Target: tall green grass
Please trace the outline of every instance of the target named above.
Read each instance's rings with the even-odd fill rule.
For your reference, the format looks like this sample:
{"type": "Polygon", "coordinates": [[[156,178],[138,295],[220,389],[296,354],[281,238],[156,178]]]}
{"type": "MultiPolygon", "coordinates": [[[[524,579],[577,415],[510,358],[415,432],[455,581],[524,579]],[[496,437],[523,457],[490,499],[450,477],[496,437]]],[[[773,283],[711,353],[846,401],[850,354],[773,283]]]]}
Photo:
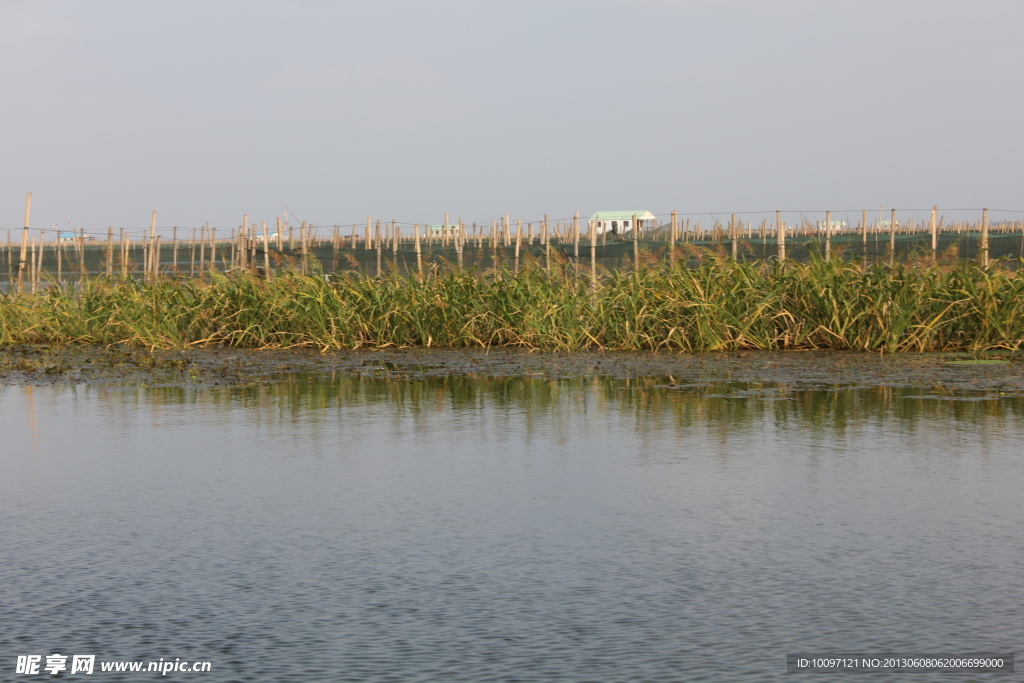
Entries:
{"type": "Polygon", "coordinates": [[[603,273],[596,284],[573,273],[552,275],[534,266],[518,274],[457,270],[425,277],[392,275],[380,279],[354,275],[329,283],[321,277],[284,273],[269,281],[248,275],[215,276],[212,281],[169,280],[146,284],[136,281],[93,279],[73,289],[54,289],[34,294],[10,294],[0,298],[0,343],[126,344],[152,348],[178,348],[208,345],[334,349],[401,347],[471,347],[504,346],[551,350],[603,349],[608,350],[665,349],[688,351],[752,349],[850,349],[884,351],[1019,349],[1024,343],[1024,276],[998,268],[982,269],[970,264],[952,267],[872,266],[840,262],[745,264],[717,259],[694,268],[647,268],[635,273],[603,273]]]}

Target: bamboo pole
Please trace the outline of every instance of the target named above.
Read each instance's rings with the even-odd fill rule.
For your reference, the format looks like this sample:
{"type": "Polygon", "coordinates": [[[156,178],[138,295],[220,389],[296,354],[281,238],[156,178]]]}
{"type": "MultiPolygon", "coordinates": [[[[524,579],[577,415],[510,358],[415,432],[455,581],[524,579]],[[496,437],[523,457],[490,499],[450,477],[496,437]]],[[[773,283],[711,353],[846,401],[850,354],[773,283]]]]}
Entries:
{"type": "MultiPolygon", "coordinates": [[[[579,215],[579,211],[577,210],[574,215],[573,222],[574,250],[574,256],[578,274],[579,264],[579,248],[580,236],[579,215]]],[[[633,229],[637,229],[635,225],[633,229]]]]}
{"type": "Polygon", "coordinates": [[[633,229],[631,230],[633,251],[634,269],[635,276],[639,281],[639,256],[638,233],[636,225],[636,214],[634,214],[632,220],[633,229]]]}
{"type": "Polygon", "coordinates": [[[415,224],[414,229],[415,250],[417,265],[417,271],[422,278],[423,272],[423,268],[421,248],[420,229],[419,224],[415,224]]]}
{"type": "Polygon", "coordinates": [[[776,213],[776,225],[778,249],[778,257],[780,261],[785,261],[786,257],[786,229],[784,224],[781,219],[781,211],[777,210],[776,213]]]}
{"type": "Polygon", "coordinates": [[[36,240],[30,237],[29,244],[29,277],[30,289],[33,294],[36,290],[37,275],[38,269],[36,259],[37,252],[36,247],[36,240]]]}
{"type": "Polygon", "coordinates": [[[932,262],[933,266],[937,261],[938,234],[937,231],[937,217],[938,207],[934,205],[931,214],[930,222],[931,242],[932,262]]]}
{"type": "MultiPolygon", "coordinates": [[[[243,223],[238,233],[238,242],[237,246],[238,254],[238,266],[240,269],[247,270],[251,268],[251,264],[249,261],[249,246],[248,242],[249,236],[249,218],[247,214],[243,214],[243,223]]],[[[300,231],[300,239],[302,234],[300,231]]]]}
{"type": "MultiPolygon", "coordinates": [[[[154,239],[153,264],[153,274],[154,280],[159,278],[160,262],[161,235],[156,235],[154,239]]],[[[85,262],[83,257],[83,267],[84,269],[85,262]]],[[[84,258],[84,245],[83,247],[83,256],[84,258]]]]}
{"type": "Polygon", "coordinates": [[[669,260],[670,264],[674,264],[675,260],[675,246],[677,238],[678,222],[678,215],[676,210],[672,210],[671,215],[670,235],[669,244],[669,260]]]}
{"type": "Polygon", "coordinates": [[[891,209],[890,232],[890,265],[895,263],[896,217],[896,209],[891,209]]]}
{"type": "Polygon", "coordinates": [[[258,272],[258,250],[259,246],[258,239],[258,232],[256,223],[253,223],[251,230],[247,233],[248,247],[249,269],[254,273],[258,272]]]}
{"type": "Polygon", "coordinates": [[[729,232],[731,243],[731,257],[734,262],[738,260],[738,243],[737,239],[738,235],[738,229],[736,223],[736,215],[732,214],[730,218],[729,227],[729,232]]]}
{"type": "Polygon", "coordinates": [[[517,219],[517,228],[514,249],[514,272],[518,274],[519,270],[520,244],[522,236],[522,226],[521,219],[517,219]]]}
{"type": "MultiPolygon", "coordinates": [[[[206,270],[205,267],[206,245],[207,241],[209,238],[209,229],[204,227],[200,229],[201,233],[199,255],[199,267],[198,274],[200,278],[203,278],[206,270]]],[[[233,246],[231,252],[233,256],[233,246]]]]}
{"type": "Polygon", "coordinates": [[[30,221],[32,192],[27,193],[24,226],[22,235],[18,275],[18,288],[22,288],[27,262],[26,263],[30,221]]]}
{"type": "MultiPolygon", "coordinates": [[[[113,226],[109,226],[108,231],[106,253],[106,274],[108,278],[112,277],[113,265],[113,226]]],[[[59,232],[55,238],[59,236],[59,232]]]]}
{"type": "Polygon", "coordinates": [[[149,252],[148,263],[149,269],[148,278],[151,282],[156,276],[157,267],[156,264],[158,258],[154,251],[154,246],[156,239],[156,233],[157,211],[153,210],[151,217],[151,222],[149,238],[149,252]]]}
{"type": "Polygon", "coordinates": [[[545,250],[545,271],[550,273],[550,246],[549,231],[548,214],[545,214],[542,226],[542,240],[545,250]]]}
{"type": "Polygon", "coordinates": [[[458,265],[461,270],[464,264],[464,258],[463,254],[465,241],[465,225],[461,216],[458,220],[458,224],[456,236],[456,244],[458,265]]]}
{"type": "Polygon", "coordinates": [[[826,211],[826,224],[825,229],[826,233],[825,252],[825,258],[826,262],[830,261],[831,249],[832,211],[826,211]]]}
{"type": "Polygon", "coordinates": [[[84,280],[87,276],[85,257],[85,233],[84,228],[80,231],[79,244],[79,252],[80,280],[84,280]]]}
{"type": "Polygon", "coordinates": [[[129,258],[128,253],[128,236],[124,228],[121,228],[121,274],[123,279],[127,279],[128,275],[128,262],[129,258]]]}
{"type": "Polygon", "coordinates": [[[982,267],[989,267],[989,222],[988,209],[984,207],[982,216],[980,252],[980,262],[982,267]]]}
{"type": "Polygon", "coordinates": [[[592,287],[596,287],[596,253],[597,231],[597,220],[589,220],[590,257],[591,275],[591,279],[592,287]]]}
{"type": "Polygon", "coordinates": [[[40,274],[42,266],[42,255],[44,251],[44,240],[45,230],[39,229],[37,237],[30,237],[30,252],[29,256],[30,266],[30,281],[32,288],[32,292],[37,290],[40,280],[40,274]]]}
{"type": "Polygon", "coordinates": [[[374,244],[376,251],[376,277],[380,278],[382,273],[382,261],[381,238],[381,222],[378,218],[375,225],[374,244]]]}
{"type": "MultiPolygon", "coordinates": [[[[209,241],[209,256],[208,260],[209,264],[209,269],[213,271],[219,272],[217,267],[218,255],[218,248],[219,244],[217,236],[217,231],[216,227],[210,227],[207,222],[207,238],[209,241]]],[[[225,257],[221,257],[222,261],[225,257]]]]}
{"type": "Polygon", "coordinates": [[[40,228],[39,239],[39,243],[38,264],[36,270],[36,284],[37,286],[41,284],[41,279],[44,271],[45,245],[45,230],[40,228]]]}
{"type": "Polygon", "coordinates": [[[867,252],[868,232],[867,211],[865,208],[862,212],[862,241],[865,255],[866,257],[867,252]]]}
{"type": "Polygon", "coordinates": [[[45,250],[45,230],[40,228],[39,237],[39,249],[37,259],[37,264],[35,277],[37,289],[41,282],[44,266],[45,250]]]}
{"type": "MultiPolygon", "coordinates": [[[[311,271],[309,255],[309,250],[310,234],[312,227],[303,220],[300,230],[302,260],[302,273],[308,275],[311,271]]],[[[378,241],[379,239],[379,220],[378,222],[378,241]]]]}
{"type": "Polygon", "coordinates": [[[272,273],[270,265],[270,257],[269,238],[266,221],[261,222],[262,227],[264,259],[264,275],[267,280],[272,280],[272,273]]]}

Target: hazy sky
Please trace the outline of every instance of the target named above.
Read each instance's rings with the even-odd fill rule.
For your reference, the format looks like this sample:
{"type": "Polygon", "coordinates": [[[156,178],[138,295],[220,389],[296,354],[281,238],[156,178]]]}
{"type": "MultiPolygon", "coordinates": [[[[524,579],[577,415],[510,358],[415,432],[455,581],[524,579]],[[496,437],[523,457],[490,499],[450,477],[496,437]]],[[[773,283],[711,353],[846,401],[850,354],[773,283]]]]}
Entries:
{"type": "Polygon", "coordinates": [[[1024,1],[723,0],[464,0],[67,2],[0,0],[0,229],[21,227],[25,191],[34,192],[32,227],[66,226],[143,228],[156,208],[160,226],[238,225],[243,213],[270,222],[288,207],[298,219],[323,224],[365,222],[366,216],[437,224],[445,212],[468,221],[488,221],[506,212],[525,220],[605,209],[698,212],[930,207],[1022,209],[1024,1]]]}

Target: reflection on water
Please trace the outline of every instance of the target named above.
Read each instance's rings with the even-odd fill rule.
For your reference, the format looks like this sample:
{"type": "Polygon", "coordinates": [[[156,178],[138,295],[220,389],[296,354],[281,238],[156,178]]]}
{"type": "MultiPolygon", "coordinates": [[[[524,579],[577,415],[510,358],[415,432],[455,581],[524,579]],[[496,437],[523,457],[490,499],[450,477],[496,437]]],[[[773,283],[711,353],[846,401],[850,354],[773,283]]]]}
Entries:
{"type": "Polygon", "coordinates": [[[1019,398],[949,397],[922,388],[809,391],[771,385],[670,386],[669,380],[560,380],[449,377],[421,382],[335,376],[293,376],[268,387],[218,389],[61,387],[0,389],[4,477],[0,480],[1,540],[7,559],[0,594],[4,667],[19,654],[96,653],[98,660],[175,658],[212,661],[206,681],[610,681],[783,680],[786,652],[819,650],[924,652],[1013,651],[1024,630],[1018,567],[1024,558],[1021,529],[1023,401],[1019,398]]]}

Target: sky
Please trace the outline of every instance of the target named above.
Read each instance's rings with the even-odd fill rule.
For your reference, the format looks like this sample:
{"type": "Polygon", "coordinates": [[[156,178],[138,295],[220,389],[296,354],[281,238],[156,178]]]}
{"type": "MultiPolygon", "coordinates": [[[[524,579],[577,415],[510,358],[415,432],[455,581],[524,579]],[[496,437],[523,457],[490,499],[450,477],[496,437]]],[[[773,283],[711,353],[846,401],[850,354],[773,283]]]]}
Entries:
{"type": "Polygon", "coordinates": [[[411,223],[442,223],[444,216],[486,223],[507,213],[524,221],[632,209],[691,214],[770,211],[843,212],[895,207],[908,214],[923,208],[1024,210],[1022,189],[1024,4],[1018,0],[380,0],[69,2],[0,0],[0,229],[22,227],[26,192],[33,192],[32,226],[145,229],[155,209],[161,231],[210,223],[221,228],[283,216],[320,225],[365,223],[367,217],[411,223]]]}

